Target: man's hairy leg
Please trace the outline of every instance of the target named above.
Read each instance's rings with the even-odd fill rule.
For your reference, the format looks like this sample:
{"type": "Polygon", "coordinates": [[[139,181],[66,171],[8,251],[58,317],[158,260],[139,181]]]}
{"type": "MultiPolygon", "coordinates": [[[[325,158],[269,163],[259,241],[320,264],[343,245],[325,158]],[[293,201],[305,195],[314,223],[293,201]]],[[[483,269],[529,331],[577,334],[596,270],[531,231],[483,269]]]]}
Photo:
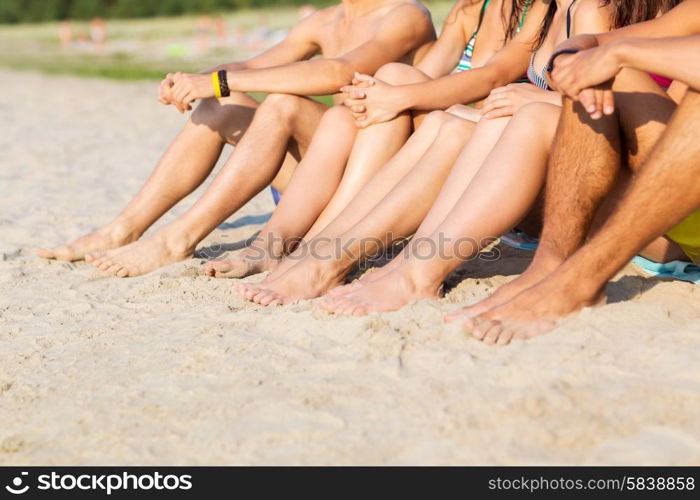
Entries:
{"type": "Polygon", "coordinates": [[[639,251],[700,207],[700,165],[697,161],[700,150],[698,135],[700,128],[700,94],[691,90],[685,97],[661,138],[636,173],[628,189],[624,192],[611,217],[593,237],[544,280],[515,296],[512,300],[477,317],[472,326],[475,337],[491,343],[503,344],[515,340],[527,339],[550,330],[558,319],[597,302],[606,283],[639,251]]]}
{"type": "Polygon", "coordinates": [[[567,99],[563,101],[562,113],[549,160],[545,191],[544,222],[539,246],[529,267],[521,276],[501,287],[491,296],[469,309],[469,314],[475,316],[506,302],[519,293],[542,280],[582,245],[591,232],[594,218],[603,201],[614,190],[622,163],[634,169],[643,161],[663,131],[675,108],[675,104],[647,74],[633,70],[623,70],[614,81],[617,112],[594,121],[580,104],[567,99]]]}

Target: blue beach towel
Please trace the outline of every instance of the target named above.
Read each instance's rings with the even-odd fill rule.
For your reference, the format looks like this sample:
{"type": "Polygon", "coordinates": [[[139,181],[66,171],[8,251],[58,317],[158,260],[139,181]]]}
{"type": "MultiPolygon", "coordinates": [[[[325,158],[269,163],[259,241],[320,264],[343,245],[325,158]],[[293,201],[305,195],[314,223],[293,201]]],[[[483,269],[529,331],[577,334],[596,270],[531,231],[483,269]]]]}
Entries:
{"type": "Polygon", "coordinates": [[[539,242],[539,238],[531,236],[524,232],[517,229],[513,229],[505,234],[500,238],[501,242],[512,248],[523,250],[532,251],[536,250],[539,242]]]}
{"type": "Polygon", "coordinates": [[[645,273],[651,276],[660,277],[666,277],[689,282],[696,284],[700,284],[700,268],[692,263],[683,261],[673,261],[666,263],[656,263],[638,255],[631,261],[636,265],[645,273]]]}

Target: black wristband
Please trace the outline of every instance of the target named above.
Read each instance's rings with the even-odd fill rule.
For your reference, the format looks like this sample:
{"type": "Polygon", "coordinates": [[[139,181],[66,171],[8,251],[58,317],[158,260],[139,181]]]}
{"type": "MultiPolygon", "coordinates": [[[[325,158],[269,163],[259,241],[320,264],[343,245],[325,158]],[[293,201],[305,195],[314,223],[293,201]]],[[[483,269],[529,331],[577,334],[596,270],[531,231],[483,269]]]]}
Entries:
{"type": "Polygon", "coordinates": [[[226,97],[230,96],[230,91],[227,80],[227,70],[218,70],[218,76],[221,96],[226,97]]]}
{"type": "Polygon", "coordinates": [[[581,51],[581,49],[575,48],[568,48],[566,49],[562,49],[554,52],[551,56],[547,64],[546,69],[547,73],[551,73],[553,71],[556,58],[561,55],[568,54],[575,54],[581,51]]]}

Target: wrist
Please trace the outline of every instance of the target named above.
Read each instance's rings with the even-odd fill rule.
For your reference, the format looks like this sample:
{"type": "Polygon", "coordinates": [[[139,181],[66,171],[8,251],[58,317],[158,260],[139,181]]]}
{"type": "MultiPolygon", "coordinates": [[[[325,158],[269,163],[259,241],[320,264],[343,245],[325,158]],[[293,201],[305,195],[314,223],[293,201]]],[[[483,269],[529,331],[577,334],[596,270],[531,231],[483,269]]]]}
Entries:
{"type": "Polygon", "coordinates": [[[405,110],[410,109],[416,104],[413,102],[412,95],[407,86],[396,86],[392,88],[393,99],[392,100],[395,104],[396,109],[397,107],[397,112],[401,112],[405,110]]]}
{"type": "Polygon", "coordinates": [[[557,50],[553,52],[546,66],[546,72],[551,74],[554,69],[556,62],[557,58],[561,56],[568,55],[572,55],[577,53],[581,51],[581,49],[577,47],[568,47],[562,48],[557,50]]]}
{"type": "Polygon", "coordinates": [[[619,70],[630,65],[630,55],[634,47],[625,40],[619,40],[606,45],[607,55],[614,63],[619,70]]]}

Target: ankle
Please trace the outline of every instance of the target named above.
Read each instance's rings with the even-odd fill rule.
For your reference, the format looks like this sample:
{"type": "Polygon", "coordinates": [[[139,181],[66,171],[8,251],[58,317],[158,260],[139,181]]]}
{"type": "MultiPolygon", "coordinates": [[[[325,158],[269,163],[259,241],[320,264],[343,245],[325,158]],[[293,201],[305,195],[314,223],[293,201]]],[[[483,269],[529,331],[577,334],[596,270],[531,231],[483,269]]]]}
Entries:
{"type": "Polygon", "coordinates": [[[531,263],[526,272],[529,274],[534,274],[540,276],[551,274],[561,266],[566,260],[564,256],[558,253],[543,247],[539,247],[531,263]]]}
{"type": "Polygon", "coordinates": [[[174,223],[165,227],[154,234],[154,238],[160,239],[162,243],[172,255],[187,256],[194,254],[197,244],[202,240],[195,235],[186,230],[178,228],[174,223]]]}
{"type": "Polygon", "coordinates": [[[412,260],[407,260],[395,269],[404,277],[416,293],[432,296],[438,295],[444,281],[453,269],[440,266],[431,261],[420,262],[416,262],[412,260]]]}
{"type": "Polygon", "coordinates": [[[126,217],[120,216],[112,221],[103,228],[108,235],[114,240],[121,243],[129,243],[135,241],[140,238],[145,231],[145,228],[141,228],[130,219],[126,217]]]}
{"type": "Polygon", "coordinates": [[[267,257],[278,261],[293,250],[293,245],[294,241],[283,234],[275,231],[266,231],[265,233],[261,232],[256,237],[250,244],[249,247],[259,249],[263,251],[267,257]]]}

